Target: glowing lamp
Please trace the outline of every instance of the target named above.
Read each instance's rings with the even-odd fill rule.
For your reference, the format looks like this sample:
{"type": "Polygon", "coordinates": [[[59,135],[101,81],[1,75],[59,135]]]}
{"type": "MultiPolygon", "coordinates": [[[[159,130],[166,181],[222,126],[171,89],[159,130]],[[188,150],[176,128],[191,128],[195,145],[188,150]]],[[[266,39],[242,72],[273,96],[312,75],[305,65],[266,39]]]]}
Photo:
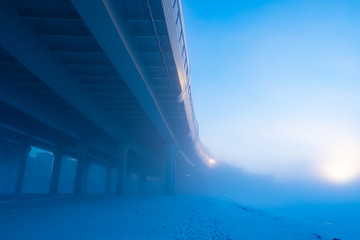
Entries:
{"type": "Polygon", "coordinates": [[[211,158],[209,158],[208,161],[209,166],[212,167],[215,165],[216,165],[216,160],[211,158]]]}

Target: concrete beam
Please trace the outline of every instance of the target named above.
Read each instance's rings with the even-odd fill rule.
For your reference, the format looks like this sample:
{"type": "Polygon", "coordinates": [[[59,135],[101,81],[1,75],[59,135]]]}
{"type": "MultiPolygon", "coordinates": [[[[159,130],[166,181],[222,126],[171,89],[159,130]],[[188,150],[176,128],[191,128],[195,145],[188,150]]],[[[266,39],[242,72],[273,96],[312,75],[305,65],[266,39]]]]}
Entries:
{"type": "Polygon", "coordinates": [[[100,1],[96,0],[72,0],[73,4],[103,50],[137,99],[151,121],[165,142],[176,143],[176,139],[171,130],[163,113],[154,90],[149,82],[144,70],[137,52],[131,40],[131,37],[126,28],[125,23],[120,14],[120,10],[116,2],[117,1],[107,0],[100,1]]]}
{"type": "MultiPolygon", "coordinates": [[[[24,91],[20,89],[12,82],[5,78],[0,77],[0,100],[12,107],[47,125],[51,126],[53,128],[77,139],[87,139],[91,144],[99,147],[111,153],[115,153],[115,142],[112,138],[106,137],[101,130],[97,128],[93,128],[83,121],[80,123],[63,114],[59,114],[48,106],[42,105],[37,102],[24,91]],[[100,134],[104,135],[102,138],[100,134]]],[[[67,143],[61,143],[65,145],[67,143]]]]}
{"type": "MultiPolygon", "coordinates": [[[[83,115],[95,124],[103,131],[113,137],[118,141],[130,143],[133,150],[142,155],[146,156],[153,153],[152,148],[130,135],[119,123],[116,119],[109,115],[109,113],[97,103],[89,93],[75,80],[71,74],[55,55],[49,50],[47,46],[43,45],[39,38],[33,31],[17,13],[13,5],[8,1],[0,1],[0,45],[14,57],[38,78],[83,115]]],[[[94,2],[100,1],[92,1],[88,3],[84,0],[85,8],[97,11],[94,7],[94,2]]],[[[96,142],[96,138],[89,140],[96,142]]],[[[116,51],[116,47],[115,49],[107,51],[116,51]]],[[[132,81],[132,79],[127,79],[127,81],[132,81]]],[[[119,51],[118,55],[122,55],[119,51]]],[[[103,142],[99,141],[96,144],[103,142]]],[[[99,24],[102,22],[95,23],[99,24]]]]}
{"type": "Polygon", "coordinates": [[[25,24],[23,19],[17,14],[16,9],[11,6],[11,2],[5,1],[0,1],[0,45],[5,49],[37,77],[80,112],[106,132],[117,139],[124,141],[130,138],[125,130],[121,128],[117,121],[110,116],[104,109],[100,107],[79,83],[73,78],[71,74],[51,52],[47,47],[42,44],[29,26],[25,24]]]}

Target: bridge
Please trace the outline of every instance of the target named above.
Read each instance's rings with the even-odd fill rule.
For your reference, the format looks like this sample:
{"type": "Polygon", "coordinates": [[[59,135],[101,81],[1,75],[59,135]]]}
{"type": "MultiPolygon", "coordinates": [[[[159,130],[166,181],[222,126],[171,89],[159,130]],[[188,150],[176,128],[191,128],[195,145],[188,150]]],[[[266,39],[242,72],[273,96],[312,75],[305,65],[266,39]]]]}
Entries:
{"type": "Polygon", "coordinates": [[[198,136],[198,127],[194,114],[191,89],[191,82],[182,11],[180,0],[17,0],[13,1],[1,1],[0,6],[0,194],[48,193],[53,194],[63,193],[74,194],[97,193],[109,194],[158,193],[174,194],[177,185],[191,180],[195,171],[213,163],[208,151],[201,143],[198,136]]]}

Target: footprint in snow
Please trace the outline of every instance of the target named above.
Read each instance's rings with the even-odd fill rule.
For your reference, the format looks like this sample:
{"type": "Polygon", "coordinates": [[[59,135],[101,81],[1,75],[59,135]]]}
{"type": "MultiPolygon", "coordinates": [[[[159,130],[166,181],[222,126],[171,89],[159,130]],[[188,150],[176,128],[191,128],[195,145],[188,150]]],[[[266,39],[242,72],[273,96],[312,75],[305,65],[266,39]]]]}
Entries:
{"type": "Polygon", "coordinates": [[[224,240],[233,240],[230,236],[226,234],[222,231],[220,222],[217,218],[205,215],[198,212],[194,212],[188,217],[186,219],[175,234],[174,239],[180,240],[181,239],[190,239],[188,240],[197,239],[201,239],[224,240]]]}

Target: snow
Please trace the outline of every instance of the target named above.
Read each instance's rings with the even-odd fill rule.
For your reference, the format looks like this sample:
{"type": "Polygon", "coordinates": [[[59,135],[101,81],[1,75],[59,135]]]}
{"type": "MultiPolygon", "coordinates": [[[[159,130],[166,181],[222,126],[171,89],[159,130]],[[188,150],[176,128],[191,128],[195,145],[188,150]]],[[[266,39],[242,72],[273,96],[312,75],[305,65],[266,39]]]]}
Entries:
{"type": "Polygon", "coordinates": [[[38,199],[16,200],[12,199],[0,201],[0,239],[113,239],[245,239],[274,239],[278,240],[317,239],[333,240],[337,238],[344,240],[358,239],[344,233],[334,232],[329,225],[293,219],[258,209],[242,205],[237,202],[226,199],[197,196],[136,196],[114,197],[85,196],[73,197],[57,196],[38,199]]]}
{"type": "Polygon", "coordinates": [[[300,219],[314,224],[323,225],[327,225],[329,230],[330,229],[337,232],[345,233],[349,236],[357,236],[356,239],[360,239],[360,230],[359,226],[360,206],[359,202],[335,203],[306,203],[306,202],[283,206],[274,206],[265,208],[271,211],[276,212],[284,216],[290,216],[293,218],[300,219]]]}

